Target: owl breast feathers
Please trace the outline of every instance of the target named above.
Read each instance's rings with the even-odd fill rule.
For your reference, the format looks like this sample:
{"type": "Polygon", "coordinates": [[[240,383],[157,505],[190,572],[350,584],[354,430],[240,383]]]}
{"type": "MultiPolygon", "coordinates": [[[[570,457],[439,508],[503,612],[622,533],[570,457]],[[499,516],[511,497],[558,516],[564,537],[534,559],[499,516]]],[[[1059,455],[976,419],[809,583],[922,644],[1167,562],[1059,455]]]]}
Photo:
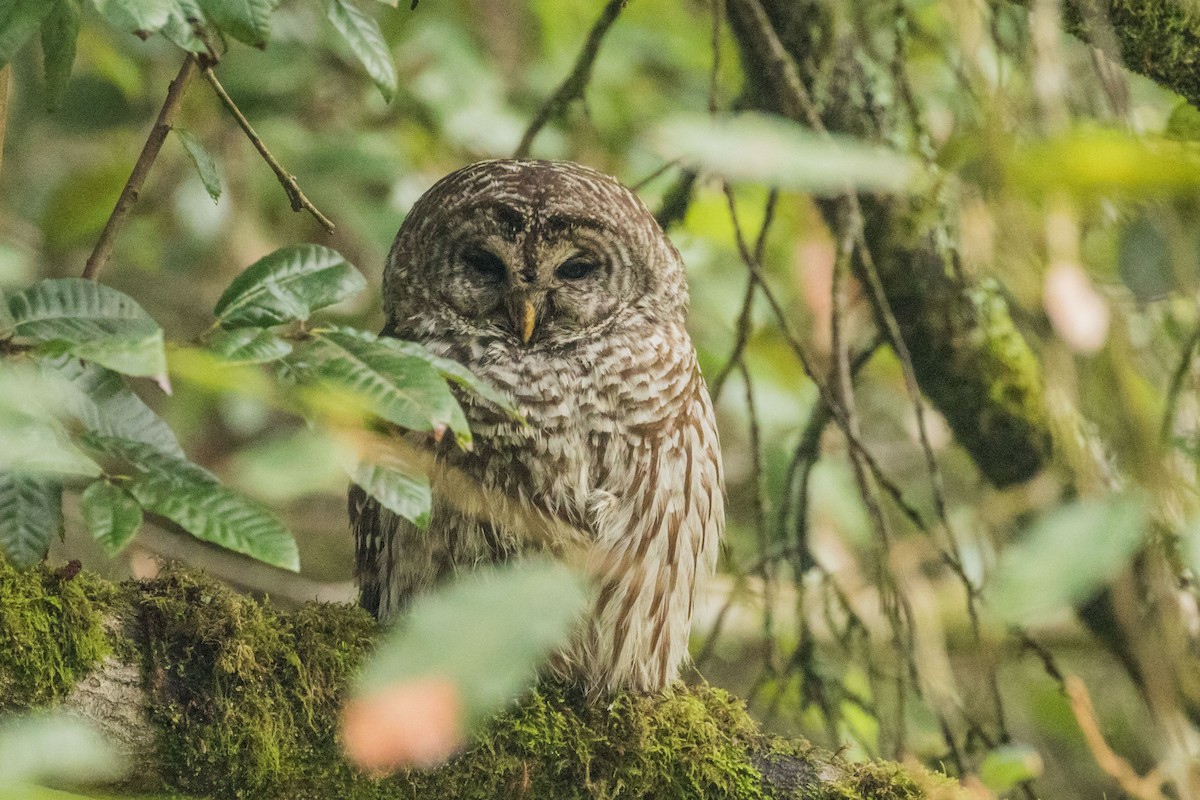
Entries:
{"type": "Polygon", "coordinates": [[[434,476],[434,504],[428,529],[422,532],[355,488],[349,497],[362,605],[383,620],[397,615],[414,596],[456,572],[540,548],[560,553],[569,533],[583,536],[595,602],[567,648],[554,659],[554,669],[594,691],[658,691],[675,678],[685,658],[698,581],[711,573],[724,523],[721,460],[712,408],[685,325],[688,296],[682,261],[640,199],[614,179],[570,162],[497,160],[473,164],[442,179],[417,202],[396,236],[384,273],[385,334],[422,342],[435,353],[458,361],[513,399],[527,424],[514,420],[475,396],[461,397],[476,443],[469,453],[446,441],[436,447],[439,462],[501,501],[470,507],[434,476]]]}

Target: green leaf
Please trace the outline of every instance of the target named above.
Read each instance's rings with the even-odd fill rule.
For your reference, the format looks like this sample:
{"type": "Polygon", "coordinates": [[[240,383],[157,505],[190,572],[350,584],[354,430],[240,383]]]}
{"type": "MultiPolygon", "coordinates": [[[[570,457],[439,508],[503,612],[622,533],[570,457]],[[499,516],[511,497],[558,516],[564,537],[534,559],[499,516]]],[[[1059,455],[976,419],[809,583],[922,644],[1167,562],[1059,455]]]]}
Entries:
{"type": "Polygon", "coordinates": [[[245,43],[258,47],[264,47],[270,35],[270,15],[278,5],[279,0],[199,0],[201,7],[209,19],[213,23],[222,31],[245,43]]]}
{"type": "Polygon", "coordinates": [[[0,548],[10,563],[19,568],[29,567],[39,562],[44,557],[53,536],[62,532],[61,484],[49,477],[0,472],[0,534],[0,548]]]}
{"type": "Polygon", "coordinates": [[[221,182],[216,163],[212,155],[208,152],[194,135],[182,128],[172,128],[183,145],[195,167],[206,190],[215,203],[219,201],[222,191],[221,182]]]}
{"type": "Polygon", "coordinates": [[[110,741],[76,716],[61,712],[37,712],[32,714],[6,718],[0,726],[0,784],[6,788],[15,785],[49,782],[55,785],[112,782],[120,779],[126,772],[126,761],[113,747],[110,741]]]}
{"type": "Polygon", "coordinates": [[[1086,599],[1121,571],[1141,542],[1146,522],[1143,499],[1135,495],[1122,495],[1103,500],[1081,501],[1059,507],[1036,522],[1021,538],[1002,553],[986,593],[989,605],[1005,622],[1022,625],[1043,621],[1073,604],[1086,599]]]}
{"type": "Polygon", "coordinates": [[[297,571],[299,567],[299,557],[296,543],[290,532],[267,510],[258,504],[222,486],[210,472],[186,460],[166,455],[142,443],[87,433],[83,438],[84,443],[102,453],[125,462],[138,473],[124,486],[145,510],[171,520],[196,537],[282,568],[297,571]]]}
{"type": "Polygon", "coordinates": [[[307,320],[315,310],[341,301],[361,291],[367,285],[363,276],[336,251],[322,246],[309,244],[282,248],[254,263],[235,279],[219,299],[214,312],[218,323],[225,328],[253,326],[264,327],[297,320],[307,320]]]}
{"type": "Polygon", "coordinates": [[[394,98],[397,88],[398,80],[390,49],[376,20],[362,10],[351,0],[326,0],[326,13],[329,20],[342,36],[388,102],[394,98]]]}
{"type": "Polygon", "coordinates": [[[232,330],[219,330],[213,334],[208,343],[208,349],[224,361],[237,365],[266,363],[277,360],[291,353],[293,347],[291,343],[276,336],[268,330],[249,328],[241,328],[232,330]]]}
{"type": "Polygon", "coordinates": [[[305,427],[283,436],[276,437],[240,450],[231,458],[229,474],[232,483],[252,495],[271,503],[289,503],[301,497],[319,492],[343,494],[345,490],[345,473],[339,464],[338,449],[328,436],[313,428],[305,427]]]}
{"type": "Polygon", "coordinates": [[[80,28],[81,11],[78,0],[51,0],[51,7],[41,25],[41,39],[48,106],[52,109],[57,108],[70,78],[76,53],[76,43],[80,28]]]}
{"type": "Polygon", "coordinates": [[[93,0],[97,9],[108,22],[119,29],[136,33],[144,36],[161,30],[169,21],[177,6],[175,0],[93,0]]]}
{"type": "Polygon", "coordinates": [[[979,769],[980,780],[990,789],[997,794],[1003,794],[1020,783],[1038,778],[1042,774],[1044,767],[1040,753],[1029,745],[1009,744],[995,748],[986,756],[979,769]]]}
{"type": "Polygon", "coordinates": [[[657,150],[669,159],[681,159],[692,167],[709,171],[732,181],[747,181],[823,195],[840,195],[850,187],[866,191],[905,192],[918,190],[920,167],[914,159],[881,146],[844,137],[824,137],[782,117],[751,114],[740,114],[731,118],[714,119],[701,115],[679,115],[660,127],[654,137],[657,150]]]}
{"type": "Polygon", "coordinates": [[[443,378],[425,359],[399,353],[388,344],[364,332],[338,328],[316,332],[297,352],[298,358],[304,362],[308,373],[335,389],[345,390],[362,399],[367,408],[377,415],[404,428],[426,432],[449,426],[464,447],[470,443],[469,427],[461,409],[443,378]]]}
{"type": "Polygon", "coordinates": [[[82,515],[88,530],[110,556],[119,553],[137,533],[143,521],[142,509],[129,493],[118,487],[104,481],[98,481],[91,484],[82,494],[82,515]]]}
{"type": "Polygon", "coordinates": [[[207,51],[207,46],[196,34],[195,30],[197,26],[210,26],[209,21],[196,0],[175,0],[176,6],[172,11],[168,21],[161,29],[162,35],[182,49],[195,53],[203,53],[207,51]]]}
{"type": "Polygon", "coordinates": [[[166,376],[166,362],[161,328],[135,301],[117,290],[88,280],[68,278],[42,281],[27,289],[7,295],[8,310],[15,321],[14,332],[16,336],[46,345],[44,352],[53,355],[71,354],[131,375],[166,376]]]}
{"type": "Polygon", "coordinates": [[[377,340],[399,354],[420,358],[427,361],[446,379],[464,388],[489,402],[514,418],[520,419],[519,411],[509,396],[498,390],[489,383],[475,375],[466,367],[458,362],[435,355],[419,343],[395,339],[388,336],[380,336],[377,340]]]}
{"type": "Polygon", "coordinates": [[[33,366],[0,362],[0,470],[19,474],[100,475],[100,467],[76,448],[70,441],[61,420],[68,415],[69,405],[65,398],[71,389],[70,385],[59,376],[45,375],[33,366]]]}
{"type": "Polygon", "coordinates": [[[347,471],[354,483],[361,487],[386,508],[415,524],[418,528],[425,529],[429,523],[432,504],[432,492],[427,476],[405,472],[387,466],[359,461],[345,464],[347,471]]]}
{"type": "Polygon", "coordinates": [[[7,0],[0,3],[0,67],[7,65],[18,51],[31,39],[53,6],[45,0],[7,0]]]}
{"type": "Polygon", "coordinates": [[[377,692],[396,682],[427,677],[447,677],[457,685],[469,719],[478,723],[505,706],[533,683],[536,669],[553,649],[563,645],[587,604],[583,581],[562,564],[529,560],[510,567],[481,570],[431,593],[416,598],[405,617],[405,624],[390,631],[370,657],[360,675],[355,691],[360,695],[377,692]]]}
{"type": "Polygon", "coordinates": [[[39,355],[52,357],[66,355],[87,360],[124,374],[138,376],[163,377],[166,373],[166,363],[162,330],[158,330],[142,338],[132,338],[114,337],[90,341],[74,342],[63,339],[55,339],[37,347],[35,352],[39,355]]]}
{"type": "Polygon", "coordinates": [[[69,382],[62,396],[70,414],[80,420],[86,430],[100,435],[140,442],[168,455],[183,458],[184,453],[171,427],[129,388],[118,374],[98,366],[69,358],[53,360],[42,359],[41,368],[62,376],[69,382]]]}

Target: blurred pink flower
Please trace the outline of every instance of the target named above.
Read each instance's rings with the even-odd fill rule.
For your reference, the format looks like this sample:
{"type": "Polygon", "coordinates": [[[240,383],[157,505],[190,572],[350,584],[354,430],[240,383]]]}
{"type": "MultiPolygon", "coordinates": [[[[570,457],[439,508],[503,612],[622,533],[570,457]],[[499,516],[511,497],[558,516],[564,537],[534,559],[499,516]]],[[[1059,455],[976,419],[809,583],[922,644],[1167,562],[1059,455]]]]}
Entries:
{"type": "Polygon", "coordinates": [[[464,742],[463,707],[457,686],[451,680],[430,677],[396,684],[374,694],[352,699],[344,709],[341,735],[344,749],[349,760],[364,770],[383,773],[404,767],[429,767],[438,765],[452,755],[464,742]]]}
{"type": "Polygon", "coordinates": [[[1097,291],[1087,274],[1077,263],[1060,262],[1052,265],[1046,273],[1043,296],[1044,307],[1056,332],[1071,349],[1081,353],[1092,354],[1098,352],[1105,344],[1110,322],[1110,311],[1106,299],[1097,291]]]}

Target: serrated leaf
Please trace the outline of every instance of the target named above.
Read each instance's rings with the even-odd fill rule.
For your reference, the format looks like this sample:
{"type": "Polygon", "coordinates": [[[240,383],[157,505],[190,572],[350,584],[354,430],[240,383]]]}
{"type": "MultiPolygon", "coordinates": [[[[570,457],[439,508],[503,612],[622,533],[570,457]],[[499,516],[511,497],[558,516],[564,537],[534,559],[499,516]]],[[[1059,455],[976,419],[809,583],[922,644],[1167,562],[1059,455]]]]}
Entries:
{"type": "Polygon", "coordinates": [[[144,35],[160,31],[169,21],[172,14],[177,7],[175,0],[93,0],[97,9],[108,22],[119,29],[144,35]]]}
{"type": "Polygon", "coordinates": [[[462,410],[442,377],[425,359],[399,353],[384,342],[369,338],[370,334],[343,329],[331,329],[315,333],[296,353],[305,363],[306,371],[331,387],[354,393],[375,414],[404,428],[421,431],[449,427],[464,446],[470,443],[470,431],[462,410]]]}
{"type": "Polygon", "coordinates": [[[82,437],[85,444],[132,467],[137,473],[124,487],[145,510],[171,520],[197,538],[255,558],[269,564],[294,571],[299,570],[299,556],[296,543],[290,532],[267,509],[221,485],[212,474],[190,461],[166,455],[142,443],[87,433],[82,437]]]}
{"type": "Polygon", "coordinates": [[[219,300],[214,311],[218,324],[226,328],[253,326],[264,327],[297,320],[307,320],[313,311],[348,298],[365,288],[366,282],[362,275],[337,252],[323,246],[309,244],[282,248],[254,263],[233,281],[219,300]]]}
{"type": "Polygon", "coordinates": [[[1084,500],[1059,507],[1036,522],[1021,538],[1002,553],[985,593],[989,605],[1004,621],[1024,626],[1044,620],[1075,603],[1085,600],[1119,573],[1141,542],[1146,522],[1144,503],[1137,495],[1122,495],[1103,500],[1084,500]]]}
{"type": "Polygon", "coordinates": [[[157,323],[130,297],[108,286],[84,279],[64,278],[44,280],[31,287],[7,295],[8,308],[16,322],[15,334],[38,341],[48,341],[61,338],[77,341],[129,333],[141,334],[158,328],[157,323]]]}
{"type": "Polygon", "coordinates": [[[114,289],[88,280],[67,278],[42,281],[24,290],[12,293],[7,298],[8,310],[15,321],[14,332],[17,337],[44,344],[52,355],[71,354],[132,375],[166,376],[166,362],[161,328],[133,299],[114,289]]]}
{"type": "Polygon", "coordinates": [[[52,7],[46,0],[8,0],[0,5],[0,68],[8,64],[16,53],[31,39],[52,7]]]}
{"type": "Polygon", "coordinates": [[[197,171],[206,190],[215,203],[219,201],[222,190],[221,181],[215,160],[194,135],[185,129],[172,128],[183,145],[197,171]]]}
{"type": "Polygon", "coordinates": [[[377,340],[401,354],[421,358],[429,363],[446,379],[477,395],[511,416],[520,419],[520,414],[510,397],[474,374],[466,367],[458,362],[435,355],[419,343],[380,336],[377,340]]]}
{"type": "Polygon", "coordinates": [[[45,554],[53,537],[62,532],[61,484],[48,477],[0,472],[0,534],[0,549],[11,564],[19,568],[29,567],[41,561],[45,554]]]}
{"type": "Polygon", "coordinates": [[[749,181],[822,195],[841,195],[849,187],[870,191],[899,192],[912,191],[918,183],[920,165],[909,156],[876,144],[845,137],[824,137],[782,117],[753,114],[739,114],[731,118],[714,119],[703,115],[681,115],[664,123],[654,137],[658,151],[668,158],[678,158],[691,165],[735,181],[749,181]]]}
{"type": "Polygon", "coordinates": [[[326,16],[349,45],[351,49],[388,102],[394,98],[398,83],[396,71],[389,47],[376,20],[358,7],[352,0],[326,0],[326,16]]]}
{"type": "Polygon", "coordinates": [[[165,454],[183,458],[184,453],[174,433],[166,422],[132,391],[118,374],[93,364],[84,363],[72,358],[63,358],[54,360],[42,359],[41,368],[62,376],[69,382],[61,397],[70,413],[81,422],[86,430],[101,435],[143,443],[165,454]]]}
{"type": "Polygon", "coordinates": [[[265,46],[270,35],[270,15],[278,5],[279,0],[199,0],[201,6],[211,22],[224,32],[245,43],[258,47],[265,46]]]}
{"type": "Polygon", "coordinates": [[[66,355],[86,360],[127,375],[138,376],[160,377],[166,375],[166,363],[162,330],[158,330],[146,336],[139,338],[113,337],[89,341],[75,342],[62,339],[55,339],[38,346],[35,351],[39,355],[53,357],[66,355]]]}
{"type": "Polygon", "coordinates": [[[51,7],[41,25],[41,39],[48,106],[52,109],[57,108],[70,78],[76,52],[76,43],[80,28],[80,15],[79,0],[52,0],[51,7]]]}
{"type": "Polygon", "coordinates": [[[91,484],[82,494],[82,515],[88,530],[110,556],[119,553],[137,533],[143,521],[142,509],[129,493],[118,487],[104,481],[98,481],[91,484]]]}
{"type": "Polygon", "coordinates": [[[425,677],[442,677],[452,680],[459,690],[468,718],[478,723],[506,705],[532,684],[538,664],[555,648],[564,644],[587,602],[583,581],[562,564],[530,560],[510,567],[481,570],[433,592],[416,598],[407,612],[404,625],[392,630],[369,658],[360,675],[355,691],[359,696],[376,692],[393,683],[425,677]]]}
{"type": "Polygon", "coordinates": [[[432,504],[432,494],[428,476],[408,473],[386,466],[359,461],[351,461],[343,465],[353,481],[386,508],[415,524],[418,528],[425,529],[429,523],[432,504]]]}
{"type": "Polygon", "coordinates": [[[242,365],[266,363],[280,359],[292,352],[293,347],[291,343],[276,336],[268,330],[249,328],[241,328],[230,330],[217,330],[208,342],[208,349],[222,360],[235,365],[242,365]]]}

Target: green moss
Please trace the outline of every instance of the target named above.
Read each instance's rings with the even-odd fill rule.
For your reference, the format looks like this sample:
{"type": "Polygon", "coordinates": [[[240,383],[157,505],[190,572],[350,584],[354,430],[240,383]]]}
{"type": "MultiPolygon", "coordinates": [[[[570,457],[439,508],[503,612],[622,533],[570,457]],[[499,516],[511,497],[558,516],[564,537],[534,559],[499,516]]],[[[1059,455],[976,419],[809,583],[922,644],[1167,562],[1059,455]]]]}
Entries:
{"type": "Polygon", "coordinates": [[[762,735],[740,701],[717,688],[680,686],[661,696],[620,695],[605,702],[588,701],[568,686],[546,685],[484,727],[468,750],[440,769],[377,779],[359,773],[341,759],[337,723],[345,689],[376,635],[376,623],[358,608],[314,604],[292,613],[278,612],[203,576],[175,571],[156,581],[115,587],[84,573],[70,580],[40,568],[20,573],[0,564],[0,690],[6,710],[56,701],[107,654],[142,663],[149,719],[158,731],[156,760],[144,772],[162,777],[162,790],[200,797],[327,798],[366,800],[377,798],[627,798],[632,797],[764,800],[775,798],[924,798],[925,773],[892,765],[847,765],[807,744],[762,735]]]}
{"type": "Polygon", "coordinates": [[[65,697],[81,678],[112,651],[107,642],[100,609],[116,595],[114,587],[84,572],[71,577],[66,573],[59,574],[42,567],[19,571],[9,565],[0,556],[0,714],[51,704],[65,697]]]}
{"type": "Polygon", "coordinates": [[[1129,69],[1147,76],[1184,97],[1194,106],[1200,107],[1200,17],[1192,4],[1178,2],[1146,2],[1142,0],[1108,0],[1099,4],[1091,19],[1075,4],[1064,4],[1064,19],[1067,29],[1085,39],[1106,47],[1113,39],[1121,52],[1112,54],[1129,69]]]}
{"type": "Polygon", "coordinates": [[[320,787],[322,796],[346,796],[358,779],[339,757],[335,738],[338,707],[346,685],[370,644],[375,628],[374,620],[358,609],[345,606],[310,606],[291,614],[278,613],[220,584],[180,571],[143,585],[138,617],[152,721],[160,730],[159,770],[172,788],[195,794],[229,797],[307,797],[310,787],[320,787]]]}

